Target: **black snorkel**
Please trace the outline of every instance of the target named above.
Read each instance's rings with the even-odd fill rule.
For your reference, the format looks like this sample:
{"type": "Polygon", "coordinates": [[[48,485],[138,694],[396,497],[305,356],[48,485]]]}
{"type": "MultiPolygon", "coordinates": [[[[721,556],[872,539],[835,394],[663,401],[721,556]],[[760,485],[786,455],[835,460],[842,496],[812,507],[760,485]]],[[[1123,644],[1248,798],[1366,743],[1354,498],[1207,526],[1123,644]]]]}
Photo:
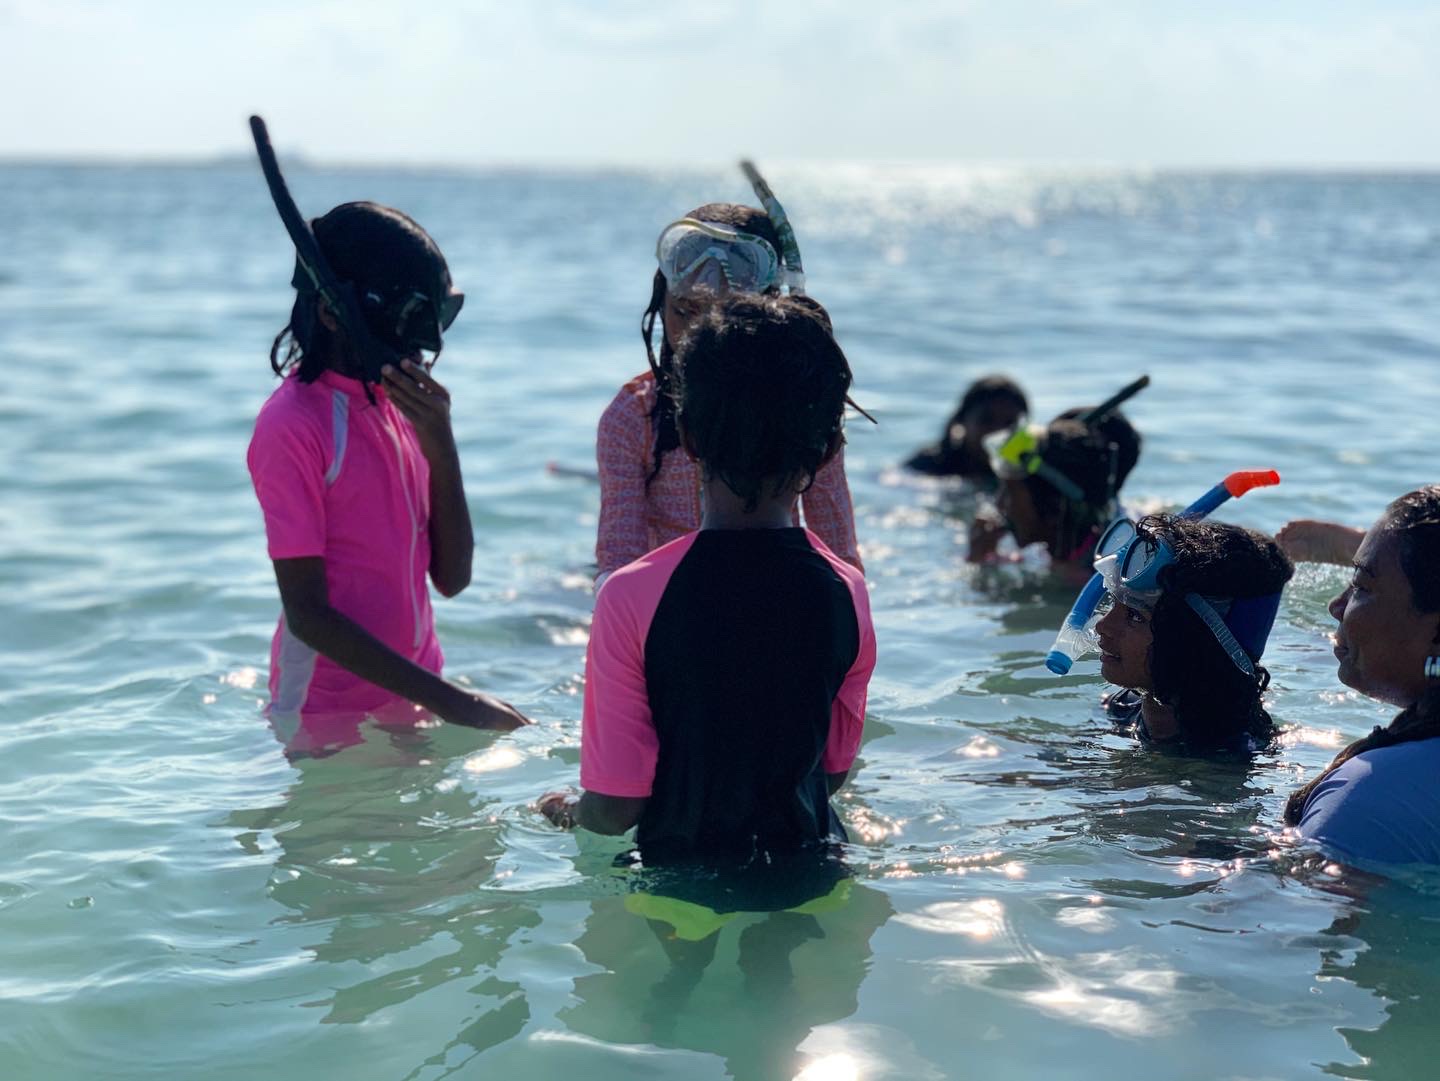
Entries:
{"type": "Polygon", "coordinates": [[[380,383],[382,367],[396,363],[395,354],[378,340],[369,329],[351,285],[341,280],[330,267],[309,224],[299,211],[284,180],[263,119],[252,114],[249,121],[260,163],[275,206],[295,247],[297,260],[317,294],[336,319],[354,349],[364,383],[380,383]]]}
{"type": "Polygon", "coordinates": [[[1148,374],[1138,378],[1118,391],[1099,405],[1089,410],[1076,419],[1087,428],[1092,428],[1125,402],[1151,384],[1148,374]]]}

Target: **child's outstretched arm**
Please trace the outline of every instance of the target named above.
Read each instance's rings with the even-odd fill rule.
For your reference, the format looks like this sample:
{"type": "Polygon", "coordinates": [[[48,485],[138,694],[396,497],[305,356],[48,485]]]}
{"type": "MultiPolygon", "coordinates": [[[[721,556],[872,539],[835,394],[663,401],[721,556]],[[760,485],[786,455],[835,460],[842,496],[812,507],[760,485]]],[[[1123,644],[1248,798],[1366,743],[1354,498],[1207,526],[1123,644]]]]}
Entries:
{"type": "Polygon", "coordinates": [[[429,574],[436,589],[445,597],[453,597],[465,589],[471,581],[474,539],[450,417],[450,396],[448,390],[417,364],[404,359],[401,372],[388,365],[383,372],[385,387],[396,407],[412,424],[430,469],[430,515],[428,532],[431,550],[429,574]]]}
{"type": "Polygon", "coordinates": [[[489,695],[459,688],[397,653],[329,603],[324,559],[319,556],[273,560],[287,626],[300,641],[367,681],[419,705],[447,721],[472,727],[509,731],[531,722],[510,704],[489,695]]]}
{"type": "Polygon", "coordinates": [[[1364,530],[1331,522],[1308,519],[1297,519],[1286,524],[1277,532],[1275,539],[1292,561],[1336,564],[1349,567],[1365,534],[1364,530]]]}

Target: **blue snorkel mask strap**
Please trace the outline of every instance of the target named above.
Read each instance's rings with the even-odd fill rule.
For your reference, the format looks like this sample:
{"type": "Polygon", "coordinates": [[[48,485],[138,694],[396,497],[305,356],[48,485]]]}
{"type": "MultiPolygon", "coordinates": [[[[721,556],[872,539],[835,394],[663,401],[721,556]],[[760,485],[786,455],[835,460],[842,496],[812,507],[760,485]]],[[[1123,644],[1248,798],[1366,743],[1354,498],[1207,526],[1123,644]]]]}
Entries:
{"type": "Polygon", "coordinates": [[[782,206],[759,171],[750,160],[742,160],[739,165],[775,229],[780,241],[780,255],[783,266],[782,279],[792,295],[805,295],[805,277],[799,247],[792,227],[782,206]]]}

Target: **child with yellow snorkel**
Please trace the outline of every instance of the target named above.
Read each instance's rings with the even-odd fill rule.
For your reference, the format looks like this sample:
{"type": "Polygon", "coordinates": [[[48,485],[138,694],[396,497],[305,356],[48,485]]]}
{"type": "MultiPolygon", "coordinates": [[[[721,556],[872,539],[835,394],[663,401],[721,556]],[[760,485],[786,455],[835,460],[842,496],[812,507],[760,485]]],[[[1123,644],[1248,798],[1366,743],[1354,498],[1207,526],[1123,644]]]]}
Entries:
{"type": "Polygon", "coordinates": [[[992,456],[1000,483],[996,496],[996,515],[978,517],[971,530],[968,560],[976,563],[994,560],[999,542],[1009,533],[1019,546],[1043,544],[1056,570],[1088,572],[1088,559],[1097,538],[1118,512],[1119,490],[1138,460],[1142,438],[1117,407],[1148,384],[1148,377],[1140,378],[1097,407],[1066,410],[1043,428],[1020,427],[998,442],[992,456]]]}

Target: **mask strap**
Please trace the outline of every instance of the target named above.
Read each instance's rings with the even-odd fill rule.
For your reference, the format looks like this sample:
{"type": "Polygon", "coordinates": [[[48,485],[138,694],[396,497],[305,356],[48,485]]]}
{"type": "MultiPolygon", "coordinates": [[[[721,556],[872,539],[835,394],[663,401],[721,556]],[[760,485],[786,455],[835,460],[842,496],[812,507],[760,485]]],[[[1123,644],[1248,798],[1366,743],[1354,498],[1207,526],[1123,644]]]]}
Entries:
{"type": "Polygon", "coordinates": [[[1185,595],[1186,603],[1204,622],[1236,667],[1252,678],[1256,675],[1254,663],[1211,603],[1197,593],[1191,592],[1185,595]]]}

